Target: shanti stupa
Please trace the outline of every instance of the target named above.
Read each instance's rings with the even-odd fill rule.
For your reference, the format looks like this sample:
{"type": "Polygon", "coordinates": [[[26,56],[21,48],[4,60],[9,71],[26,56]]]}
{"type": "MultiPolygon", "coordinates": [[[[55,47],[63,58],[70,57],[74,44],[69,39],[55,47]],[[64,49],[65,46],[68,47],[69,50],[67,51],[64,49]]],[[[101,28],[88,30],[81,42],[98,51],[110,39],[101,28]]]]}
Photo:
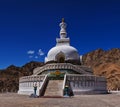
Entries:
{"type": "Polygon", "coordinates": [[[60,38],[57,38],[56,41],[56,46],[50,49],[46,57],[45,58],[45,64],[44,66],[35,68],[33,72],[33,75],[29,76],[25,76],[20,78],[19,81],[19,89],[18,93],[20,94],[31,95],[33,92],[34,94],[34,87],[35,83],[37,87],[36,94],[39,96],[65,96],[66,94],[68,95],[91,94],[96,94],[105,93],[107,92],[106,85],[106,79],[103,77],[101,77],[93,75],[93,73],[92,69],[88,67],[81,64],[81,61],[80,56],[76,48],[72,47],[70,44],[70,38],[67,37],[67,34],[66,29],[67,25],[64,21],[64,19],[62,19],[62,21],[60,24],[60,38]]]}

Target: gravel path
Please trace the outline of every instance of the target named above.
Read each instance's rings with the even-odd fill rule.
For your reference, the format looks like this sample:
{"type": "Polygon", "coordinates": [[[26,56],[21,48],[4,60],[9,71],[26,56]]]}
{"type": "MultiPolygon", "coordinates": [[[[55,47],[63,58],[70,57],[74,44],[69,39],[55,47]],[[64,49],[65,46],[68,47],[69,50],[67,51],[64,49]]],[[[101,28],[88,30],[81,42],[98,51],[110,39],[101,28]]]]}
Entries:
{"type": "Polygon", "coordinates": [[[19,94],[13,93],[6,93],[4,94],[0,94],[0,107],[120,107],[120,95],[113,94],[99,95],[83,95],[75,96],[71,98],[29,98],[29,96],[17,95],[19,94]]]}

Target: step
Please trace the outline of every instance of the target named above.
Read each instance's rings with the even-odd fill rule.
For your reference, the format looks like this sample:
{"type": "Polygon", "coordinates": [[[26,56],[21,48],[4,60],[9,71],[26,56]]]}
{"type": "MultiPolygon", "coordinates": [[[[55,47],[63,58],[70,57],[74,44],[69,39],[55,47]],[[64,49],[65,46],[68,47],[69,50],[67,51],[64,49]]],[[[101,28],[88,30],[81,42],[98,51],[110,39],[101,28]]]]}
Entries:
{"type": "Polygon", "coordinates": [[[62,88],[63,84],[63,80],[49,80],[48,84],[46,88],[44,96],[62,96],[63,91],[62,88]]]}

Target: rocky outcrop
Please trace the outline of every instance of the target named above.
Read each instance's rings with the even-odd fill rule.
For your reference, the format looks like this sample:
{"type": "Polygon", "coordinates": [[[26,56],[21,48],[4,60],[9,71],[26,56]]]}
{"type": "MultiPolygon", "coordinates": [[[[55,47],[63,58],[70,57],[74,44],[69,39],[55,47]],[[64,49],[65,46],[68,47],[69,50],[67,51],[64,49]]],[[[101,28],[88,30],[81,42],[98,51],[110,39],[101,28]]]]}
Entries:
{"type": "Polygon", "coordinates": [[[97,49],[97,50],[91,52],[84,55],[83,56],[83,64],[88,66],[92,68],[93,68],[95,76],[96,75],[101,76],[105,76],[107,80],[107,85],[108,89],[113,90],[115,90],[120,89],[120,50],[119,48],[115,48],[110,50],[105,51],[101,49],[97,49]]]}
{"type": "Polygon", "coordinates": [[[32,74],[33,73],[33,69],[37,67],[43,66],[43,63],[39,62],[32,62],[34,61],[30,62],[21,67],[17,67],[13,65],[10,66],[3,70],[0,70],[0,92],[7,92],[5,91],[9,92],[13,91],[11,92],[16,92],[18,90],[19,82],[19,78],[22,76],[27,76],[32,74]]]}
{"type": "MultiPolygon", "coordinates": [[[[116,48],[113,49],[105,51],[101,49],[97,49],[97,50],[90,52],[84,55],[83,56],[83,65],[87,65],[87,66],[92,68],[94,72],[95,75],[101,76],[105,76],[107,80],[107,85],[108,89],[113,90],[120,89],[120,49],[116,48]]],[[[33,73],[33,69],[37,67],[43,66],[44,64],[45,63],[37,62],[31,61],[33,62],[30,62],[21,67],[17,67],[13,65],[10,66],[3,70],[0,70],[0,92],[9,91],[17,91],[18,89],[19,83],[19,79],[21,76],[25,76],[32,75],[33,73]]]]}

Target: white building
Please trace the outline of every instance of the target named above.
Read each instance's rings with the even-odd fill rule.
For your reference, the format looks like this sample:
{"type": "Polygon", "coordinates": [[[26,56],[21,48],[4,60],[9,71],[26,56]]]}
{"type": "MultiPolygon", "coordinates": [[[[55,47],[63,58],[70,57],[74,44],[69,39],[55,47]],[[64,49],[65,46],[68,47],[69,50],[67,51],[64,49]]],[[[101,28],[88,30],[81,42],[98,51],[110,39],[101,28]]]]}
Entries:
{"type": "Polygon", "coordinates": [[[70,43],[70,38],[67,37],[66,26],[67,28],[66,22],[65,24],[64,19],[62,19],[62,21],[60,24],[60,38],[57,38],[56,41],[56,46],[50,49],[46,57],[45,58],[45,64],[44,66],[35,68],[33,72],[33,75],[29,76],[21,77],[19,81],[19,89],[18,93],[21,94],[25,94],[29,95],[34,92],[33,86],[36,84],[37,84],[37,95],[42,96],[64,96],[65,94],[69,94],[71,93],[75,95],[82,94],[90,94],[103,93],[107,93],[106,86],[106,80],[104,77],[94,76],[93,73],[92,69],[87,67],[83,65],[81,65],[81,61],[80,56],[78,53],[77,49],[71,46],[70,43]],[[68,87],[69,91],[68,93],[65,89],[68,87]]]}

